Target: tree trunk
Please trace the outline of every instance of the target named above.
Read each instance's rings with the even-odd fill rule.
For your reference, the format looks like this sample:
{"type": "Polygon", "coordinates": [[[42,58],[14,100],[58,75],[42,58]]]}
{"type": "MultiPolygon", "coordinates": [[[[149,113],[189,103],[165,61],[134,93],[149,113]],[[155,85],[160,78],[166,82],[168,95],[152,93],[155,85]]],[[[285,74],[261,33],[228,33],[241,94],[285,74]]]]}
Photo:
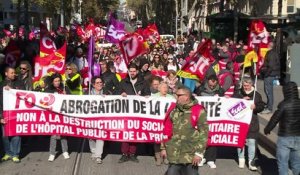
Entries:
{"type": "Polygon", "coordinates": [[[25,34],[25,40],[29,39],[28,38],[29,32],[29,22],[28,19],[29,19],[28,15],[29,17],[28,12],[28,0],[24,0],[25,14],[24,13],[25,19],[24,18],[25,22],[24,20],[25,27],[25,31],[24,36],[25,34]]]}
{"type": "Polygon", "coordinates": [[[219,10],[221,14],[224,10],[224,0],[220,0],[219,9],[219,10]]]}
{"type": "Polygon", "coordinates": [[[16,37],[19,38],[19,34],[20,20],[21,6],[21,0],[18,0],[17,5],[17,15],[16,28],[17,26],[16,33],[16,37]]]}
{"type": "Polygon", "coordinates": [[[282,13],[282,9],[283,1],[282,0],[278,0],[278,25],[281,25],[282,23],[282,18],[281,20],[282,13]]]}
{"type": "Polygon", "coordinates": [[[73,23],[74,14],[77,12],[76,9],[76,2],[80,3],[77,1],[79,0],[71,0],[71,19],[70,23],[73,23]]]}
{"type": "Polygon", "coordinates": [[[176,14],[175,19],[176,17],[175,21],[176,19],[175,24],[175,33],[176,31],[175,36],[177,41],[178,37],[178,18],[179,14],[178,11],[178,0],[175,0],[175,10],[176,14]]]}
{"type": "MultiPolygon", "coordinates": [[[[198,0],[194,0],[194,1],[191,8],[188,10],[188,18],[190,19],[194,10],[195,10],[195,7],[198,2],[198,0]]],[[[204,1],[204,3],[205,3],[205,2],[204,1]]]]}
{"type": "Polygon", "coordinates": [[[61,0],[60,9],[60,26],[63,27],[64,27],[64,4],[63,0],[61,0]]]}

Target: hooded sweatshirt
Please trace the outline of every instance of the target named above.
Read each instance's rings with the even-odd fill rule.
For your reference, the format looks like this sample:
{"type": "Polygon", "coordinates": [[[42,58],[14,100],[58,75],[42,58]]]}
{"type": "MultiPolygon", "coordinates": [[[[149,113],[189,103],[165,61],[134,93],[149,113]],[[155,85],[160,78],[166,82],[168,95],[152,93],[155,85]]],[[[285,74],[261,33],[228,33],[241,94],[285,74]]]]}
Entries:
{"type": "Polygon", "coordinates": [[[283,85],[283,90],[284,100],[279,103],[278,108],[274,113],[265,129],[265,133],[269,133],[276,125],[278,122],[279,124],[278,136],[300,136],[300,101],[298,93],[298,88],[296,83],[294,82],[288,82],[284,87],[283,85]]]}

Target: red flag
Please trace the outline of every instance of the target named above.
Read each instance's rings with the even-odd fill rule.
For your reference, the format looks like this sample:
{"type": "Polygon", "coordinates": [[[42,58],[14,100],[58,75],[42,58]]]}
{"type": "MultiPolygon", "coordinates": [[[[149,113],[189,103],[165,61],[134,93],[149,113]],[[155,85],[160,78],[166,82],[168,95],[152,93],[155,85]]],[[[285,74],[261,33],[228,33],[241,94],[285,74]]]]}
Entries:
{"type": "Polygon", "coordinates": [[[261,68],[263,64],[265,55],[268,49],[268,46],[270,42],[270,37],[268,32],[265,27],[264,23],[260,20],[253,20],[251,23],[250,28],[250,32],[248,38],[248,52],[249,52],[253,51],[256,46],[257,50],[256,48],[257,56],[258,57],[252,60],[252,61],[256,63],[255,69],[256,74],[259,74],[261,68]]]}
{"type": "Polygon", "coordinates": [[[120,41],[120,48],[124,58],[127,65],[135,58],[147,52],[148,50],[147,46],[144,43],[141,35],[139,35],[136,33],[132,33],[127,35],[120,41]]]}
{"type": "Polygon", "coordinates": [[[160,40],[160,36],[156,26],[156,24],[151,24],[150,26],[149,24],[143,32],[143,36],[146,38],[143,40],[149,40],[149,42],[155,44],[159,42],[160,40]]]}
{"type": "Polygon", "coordinates": [[[53,53],[56,51],[56,47],[52,37],[51,37],[50,33],[44,24],[41,23],[40,26],[40,57],[44,57],[53,53]]]}
{"type": "Polygon", "coordinates": [[[42,23],[40,23],[40,35],[41,37],[45,35],[48,35],[49,33],[49,32],[46,26],[42,23]]]}
{"type": "Polygon", "coordinates": [[[56,46],[53,40],[51,39],[53,38],[47,35],[45,35],[40,38],[40,57],[44,57],[53,53],[56,51],[56,46]]]}
{"type": "Polygon", "coordinates": [[[86,36],[85,32],[80,25],[77,25],[76,28],[76,32],[79,37],[83,40],[86,41],[86,36]]]}
{"type": "Polygon", "coordinates": [[[201,43],[202,44],[198,46],[197,50],[191,57],[187,57],[186,59],[186,63],[183,65],[181,69],[186,72],[188,72],[192,74],[197,75],[201,80],[205,78],[206,72],[208,69],[210,65],[210,58],[211,58],[210,54],[211,44],[211,40],[206,40],[205,42],[201,43]]]}
{"type": "Polygon", "coordinates": [[[166,78],[168,74],[169,73],[163,70],[153,69],[155,70],[151,70],[151,74],[162,78],[166,78]]]}
{"type": "Polygon", "coordinates": [[[98,40],[104,38],[106,34],[106,28],[100,25],[97,25],[95,28],[95,36],[97,39],[95,40],[98,40]]]}
{"type": "Polygon", "coordinates": [[[34,81],[38,81],[41,78],[49,73],[56,72],[61,74],[61,75],[65,73],[65,65],[66,47],[66,43],[64,43],[64,44],[61,48],[45,57],[43,57],[37,56],[35,59],[35,68],[34,81]]]}
{"type": "Polygon", "coordinates": [[[88,40],[93,34],[95,36],[96,35],[95,31],[96,33],[95,29],[96,27],[92,18],[90,18],[89,21],[88,25],[85,26],[85,35],[88,40]]]}
{"type": "Polygon", "coordinates": [[[22,27],[19,27],[19,35],[20,37],[24,37],[25,31],[26,30],[22,27]]]}
{"type": "Polygon", "coordinates": [[[89,77],[89,69],[88,67],[84,67],[80,72],[80,74],[82,78],[82,80],[83,80],[81,84],[83,89],[84,90],[88,90],[89,82],[90,82],[89,77]]]}
{"type": "Polygon", "coordinates": [[[10,30],[3,29],[3,31],[7,37],[11,37],[12,36],[12,32],[8,31],[10,30]]]}
{"type": "Polygon", "coordinates": [[[6,64],[11,65],[9,66],[15,67],[21,55],[21,51],[19,47],[18,46],[18,45],[15,40],[11,39],[10,39],[8,44],[4,50],[5,56],[5,60],[6,64]]]}
{"type": "Polygon", "coordinates": [[[60,35],[66,35],[68,33],[68,29],[64,27],[59,26],[59,28],[57,30],[57,34],[60,35]]]}

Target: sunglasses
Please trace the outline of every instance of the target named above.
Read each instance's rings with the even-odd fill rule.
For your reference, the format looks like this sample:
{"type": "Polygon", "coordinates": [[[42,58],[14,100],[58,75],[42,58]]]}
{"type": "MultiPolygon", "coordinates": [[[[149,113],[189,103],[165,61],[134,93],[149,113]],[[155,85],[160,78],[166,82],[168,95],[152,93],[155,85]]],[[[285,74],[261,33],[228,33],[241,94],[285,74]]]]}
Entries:
{"type": "Polygon", "coordinates": [[[27,70],[27,68],[22,68],[21,66],[20,70],[27,70]]]}
{"type": "Polygon", "coordinates": [[[187,94],[174,94],[178,97],[186,95],[187,94]]]}

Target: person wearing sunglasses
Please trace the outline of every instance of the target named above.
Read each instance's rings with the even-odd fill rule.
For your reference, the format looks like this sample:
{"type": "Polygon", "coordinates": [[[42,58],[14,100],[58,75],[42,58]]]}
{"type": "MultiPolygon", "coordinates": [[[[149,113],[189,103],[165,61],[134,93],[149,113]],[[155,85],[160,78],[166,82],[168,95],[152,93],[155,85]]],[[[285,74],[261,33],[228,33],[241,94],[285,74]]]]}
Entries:
{"type": "Polygon", "coordinates": [[[198,163],[202,160],[205,150],[207,142],[208,136],[208,128],[206,112],[201,105],[200,110],[198,114],[198,119],[195,125],[196,127],[192,127],[191,114],[193,107],[194,106],[198,105],[198,101],[193,97],[192,93],[189,88],[183,86],[178,88],[175,95],[176,101],[176,107],[169,112],[169,116],[166,120],[165,124],[164,133],[168,131],[171,132],[169,137],[163,140],[161,147],[161,156],[168,159],[169,163],[168,171],[164,175],[171,175],[178,174],[185,175],[198,175],[198,163]]]}
{"type": "Polygon", "coordinates": [[[20,67],[20,74],[18,76],[18,80],[22,81],[25,86],[25,90],[29,90],[29,91],[33,90],[33,80],[32,82],[33,77],[32,72],[32,68],[28,61],[21,61],[20,64],[19,69],[20,67]]]}
{"type": "MultiPolygon", "coordinates": [[[[89,139],[89,145],[91,153],[92,153],[91,158],[94,161],[98,164],[102,164],[102,156],[103,152],[104,142],[103,140],[95,139],[89,139]]],[[[88,95],[110,95],[111,93],[104,87],[104,83],[103,79],[99,76],[95,76],[97,77],[93,77],[91,81],[92,87],[88,95]]]]}
{"type": "Polygon", "coordinates": [[[66,84],[69,89],[70,89],[71,93],[71,94],[76,95],[82,95],[83,93],[81,83],[82,79],[80,74],[78,73],[78,69],[76,65],[73,63],[68,63],[66,69],[66,84]]]}
{"type": "Polygon", "coordinates": [[[168,61],[165,67],[166,72],[167,71],[172,70],[174,70],[176,73],[177,71],[179,68],[179,67],[177,63],[172,54],[169,54],[168,57],[168,61]]]}

